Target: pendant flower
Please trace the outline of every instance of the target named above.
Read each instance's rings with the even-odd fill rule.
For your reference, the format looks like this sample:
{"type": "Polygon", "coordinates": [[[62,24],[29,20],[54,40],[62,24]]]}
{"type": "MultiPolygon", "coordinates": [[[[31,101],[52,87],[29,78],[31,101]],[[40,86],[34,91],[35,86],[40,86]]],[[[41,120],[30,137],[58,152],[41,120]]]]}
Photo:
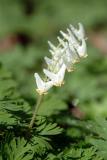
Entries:
{"type": "Polygon", "coordinates": [[[83,25],[80,23],[78,23],[79,29],[74,28],[74,26],[70,25],[70,27],[72,31],[79,40],[86,38],[85,37],[85,33],[83,25]]]}
{"type": "Polygon", "coordinates": [[[74,65],[82,59],[80,58],[84,58],[87,57],[87,50],[85,34],[84,28],[82,24],[80,23],[78,23],[79,28],[78,29],[71,25],[69,26],[71,27],[67,29],[67,33],[65,33],[62,31],[60,31],[61,34],[63,38],[57,37],[59,44],[57,47],[54,45],[49,41],[48,42],[50,48],[49,51],[51,54],[51,58],[46,57],[44,58],[47,65],[47,69],[43,69],[43,73],[44,71],[46,81],[43,81],[40,77],[38,73],[36,73],[34,74],[37,86],[37,91],[40,95],[42,94],[46,94],[51,87],[56,86],[61,86],[64,82],[65,71],[72,72],[74,69],[74,65]]]}
{"type": "Polygon", "coordinates": [[[48,78],[53,82],[53,85],[58,86],[60,86],[65,83],[63,81],[64,77],[66,68],[65,64],[63,64],[59,71],[57,72],[59,73],[54,73],[46,69],[43,70],[43,71],[48,78]]]}
{"type": "Polygon", "coordinates": [[[46,94],[49,89],[53,86],[53,82],[52,81],[44,82],[40,77],[37,72],[36,74],[35,72],[34,76],[36,80],[36,82],[38,89],[35,90],[41,95],[44,94],[46,94]]]}

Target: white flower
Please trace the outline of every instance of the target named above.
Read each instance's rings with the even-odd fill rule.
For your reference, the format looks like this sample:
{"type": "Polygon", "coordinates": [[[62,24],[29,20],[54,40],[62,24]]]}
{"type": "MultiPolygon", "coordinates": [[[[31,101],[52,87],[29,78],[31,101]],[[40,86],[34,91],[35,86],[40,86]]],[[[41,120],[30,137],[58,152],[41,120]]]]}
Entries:
{"type": "Polygon", "coordinates": [[[52,55],[55,61],[56,59],[56,62],[59,58],[59,56],[60,58],[63,52],[64,51],[60,48],[58,48],[58,49],[54,51],[50,49],[49,51],[52,55]]]}
{"type": "Polygon", "coordinates": [[[67,48],[65,53],[62,58],[63,60],[64,65],[65,64],[68,71],[69,72],[73,71],[74,69],[73,65],[75,65],[73,64],[77,62],[78,55],[77,57],[76,53],[73,52],[69,47],[68,45],[68,48],[67,48]]]}
{"type": "Polygon", "coordinates": [[[79,61],[79,57],[75,49],[73,48],[73,46],[71,45],[69,46],[69,44],[67,42],[65,44],[66,45],[66,50],[65,50],[65,53],[62,56],[61,58],[62,58],[64,64],[66,65],[68,71],[69,70],[69,71],[73,69],[68,69],[70,67],[70,68],[72,68],[72,65],[79,61]],[[71,64],[71,67],[70,67],[70,64],[71,64]],[[69,67],[68,67],[69,66],[69,67]]]}
{"type": "Polygon", "coordinates": [[[58,62],[57,64],[57,61],[54,61],[53,68],[54,73],[58,72],[62,66],[63,64],[63,59],[61,57],[58,62]]]}
{"type": "Polygon", "coordinates": [[[71,60],[66,57],[66,55],[63,56],[63,61],[66,66],[68,72],[74,71],[74,66],[71,60]]]}
{"type": "Polygon", "coordinates": [[[74,63],[79,61],[79,56],[80,58],[83,57],[87,57],[87,49],[85,40],[84,36],[85,37],[84,29],[82,24],[80,22],[79,24],[79,29],[74,28],[71,24],[70,26],[71,30],[69,29],[67,29],[68,33],[69,34],[62,32],[64,31],[60,31],[60,32],[64,38],[65,39],[68,41],[69,47],[72,52],[72,57],[74,57],[74,63]]]}
{"type": "Polygon", "coordinates": [[[46,57],[44,58],[47,65],[47,69],[43,69],[43,71],[46,77],[46,82],[42,80],[38,74],[39,73],[35,73],[35,77],[37,86],[37,92],[40,94],[45,94],[53,85],[57,86],[61,86],[64,82],[64,79],[66,68],[68,72],[70,72],[74,70],[74,64],[80,61],[81,58],[87,57],[87,51],[85,35],[84,29],[82,24],[80,23],[78,23],[79,27],[78,29],[70,25],[70,28],[67,29],[67,33],[65,33],[62,31],[60,31],[60,32],[63,37],[63,39],[59,37],[57,37],[59,44],[56,48],[55,44],[54,46],[49,40],[48,43],[50,47],[49,51],[51,54],[51,58],[46,57]]]}
{"type": "Polygon", "coordinates": [[[58,48],[53,45],[49,40],[48,43],[50,47],[53,51],[56,51],[58,48]]]}
{"type": "Polygon", "coordinates": [[[38,88],[36,89],[39,94],[41,95],[42,94],[46,94],[49,89],[53,86],[53,82],[52,81],[44,82],[40,77],[38,73],[35,73],[34,76],[36,80],[36,83],[38,88]]]}
{"type": "Polygon", "coordinates": [[[63,39],[69,40],[69,35],[68,34],[63,32],[64,31],[60,31],[61,35],[65,38],[63,39]]]}
{"type": "Polygon", "coordinates": [[[64,47],[65,47],[65,43],[64,40],[63,40],[59,37],[57,37],[58,40],[60,44],[64,47]]]}
{"type": "Polygon", "coordinates": [[[64,48],[59,47],[55,47],[49,40],[48,43],[51,49],[49,49],[49,51],[52,55],[53,59],[56,61],[61,57],[64,52],[66,48],[66,46],[62,47],[64,48]]]}
{"type": "Polygon", "coordinates": [[[78,43],[78,41],[70,29],[67,29],[69,37],[68,42],[69,40],[69,44],[70,43],[73,45],[77,43],[78,43]]]}
{"type": "Polygon", "coordinates": [[[84,37],[85,39],[85,34],[83,25],[80,23],[78,23],[79,27],[79,29],[74,28],[71,24],[70,27],[72,31],[79,40],[83,39],[84,37]]]}
{"type": "Polygon", "coordinates": [[[53,85],[57,86],[61,86],[64,82],[63,81],[65,73],[66,68],[65,64],[63,64],[59,71],[57,72],[59,73],[54,73],[46,69],[43,70],[43,71],[48,78],[53,82],[53,85]]]}
{"type": "Polygon", "coordinates": [[[67,47],[66,54],[68,54],[68,52],[71,56],[71,60],[74,65],[76,63],[79,62],[79,58],[80,59],[78,54],[74,47],[75,46],[73,46],[70,44],[68,44],[68,49],[67,47]]]}
{"type": "Polygon", "coordinates": [[[83,38],[80,46],[78,43],[75,45],[74,44],[76,51],[77,49],[77,52],[80,58],[85,57],[83,58],[87,57],[87,50],[86,43],[84,39],[83,38]]]}
{"type": "Polygon", "coordinates": [[[63,63],[63,60],[61,58],[58,62],[58,63],[55,61],[47,57],[44,57],[45,61],[48,66],[48,69],[53,70],[54,68],[54,72],[58,72],[61,67],[63,63]]]}
{"type": "Polygon", "coordinates": [[[45,61],[48,66],[52,65],[53,61],[53,60],[47,57],[44,57],[45,61]]]}
{"type": "Polygon", "coordinates": [[[70,43],[73,47],[74,44],[78,43],[78,42],[71,30],[68,28],[67,31],[69,33],[65,33],[62,31],[60,31],[61,34],[64,38],[65,39],[69,42],[67,43],[70,43]]]}

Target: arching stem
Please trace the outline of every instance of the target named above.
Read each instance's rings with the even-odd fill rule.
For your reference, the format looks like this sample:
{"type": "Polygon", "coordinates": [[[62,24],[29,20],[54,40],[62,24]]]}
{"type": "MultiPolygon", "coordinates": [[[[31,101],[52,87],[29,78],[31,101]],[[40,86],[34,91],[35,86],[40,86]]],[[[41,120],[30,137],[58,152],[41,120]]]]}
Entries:
{"type": "Polygon", "coordinates": [[[43,95],[39,95],[37,102],[37,104],[35,106],[34,112],[31,120],[29,126],[30,130],[33,126],[36,118],[37,113],[43,99],[43,95]]]}

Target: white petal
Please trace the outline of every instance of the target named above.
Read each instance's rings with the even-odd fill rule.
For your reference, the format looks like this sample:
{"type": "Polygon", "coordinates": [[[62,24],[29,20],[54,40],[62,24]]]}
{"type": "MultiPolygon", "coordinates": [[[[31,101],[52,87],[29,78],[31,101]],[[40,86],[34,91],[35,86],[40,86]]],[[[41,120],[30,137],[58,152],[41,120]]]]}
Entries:
{"type": "Polygon", "coordinates": [[[71,61],[72,57],[72,53],[73,54],[71,50],[70,51],[69,46],[66,50],[65,55],[66,53],[66,59],[68,59],[68,61],[71,61]]]}
{"type": "Polygon", "coordinates": [[[55,73],[48,71],[50,70],[44,69],[43,70],[43,71],[48,78],[53,81],[57,80],[56,79],[56,74],[53,74],[55,73]]]}
{"type": "Polygon", "coordinates": [[[53,86],[53,82],[51,81],[47,82],[46,83],[45,81],[44,86],[45,87],[41,88],[36,89],[36,90],[40,95],[45,94],[47,94],[47,91],[53,86]]]}
{"type": "Polygon", "coordinates": [[[77,40],[70,29],[69,28],[67,29],[69,36],[69,41],[72,45],[79,42],[77,40]]]}
{"type": "Polygon", "coordinates": [[[35,73],[34,76],[36,80],[37,87],[39,88],[43,88],[44,87],[44,83],[42,79],[40,77],[38,73],[35,73]]]}
{"type": "Polygon", "coordinates": [[[77,51],[80,57],[87,57],[87,48],[86,43],[84,39],[82,39],[82,43],[77,49],[77,51]]]}
{"type": "Polygon", "coordinates": [[[68,40],[69,38],[68,34],[67,34],[62,31],[60,31],[61,35],[66,39],[68,40]]]}
{"type": "Polygon", "coordinates": [[[69,43],[72,45],[74,45],[78,43],[77,39],[76,39],[72,33],[71,34],[69,39],[69,43]]]}
{"type": "Polygon", "coordinates": [[[76,51],[72,45],[68,45],[68,47],[66,51],[66,60],[69,62],[67,63],[72,62],[73,64],[79,61],[79,57],[77,53],[76,52],[76,51]]]}
{"type": "Polygon", "coordinates": [[[72,31],[79,40],[83,39],[85,35],[83,25],[80,23],[78,23],[79,27],[79,29],[76,29],[74,26],[70,25],[70,27],[72,31]]]}
{"type": "Polygon", "coordinates": [[[64,47],[65,47],[65,42],[59,37],[57,37],[58,40],[60,44],[64,47]]]}
{"type": "Polygon", "coordinates": [[[54,60],[57,60],[63,55],[66,48],[57,48],[56,51],[50,50],[49,50],[51,53],[54,60]]]}
{"type": "Polygon", "coordinates": [[[83,39],[85,37],[85,33],[83,25],[80,23],[78,23],[79,27],[79,29],[78,34],[81,39],[83,39]]]}
{"type": "Polygon", "coordinates": [[[45,61],[48,66],[52,64],[52,59],[48,58],[49,57],[44,57],[45,61]]]}
{"type": "Polygon", "coordinates": [[[70,29],[68,27],[67,29],[69,36],[72,36],[73,35],[70,29]]]}
{"type": "Polygon", "coordinates": [[[61,57],[58,61],[55,61],[54,65],[53,63],[54,73],[57,73],[60,69],[63,63],[63,61],[61,57]]]}
{"type": "Polygon", "coordinates": [[[58,64],[60,67],[60,69],[63,63],[63,59],[61,58],[58,63],[58,64]]]}
{"type": "Polygon", "coordinates": [[[49,82],[45,82],[45,91],[47,91],[53,86],[53,82],[51,81],[47,81],[49,82]]]}
{"type": "Polygon", "coordinates": [[[68,61],[66,58],[66,56],[64,56],[63,59],[63,61],[66,66],[68,72],[70,72],[74,70],[73,64],[72,61],[68,61]]]}
{"type": "Polygon", "coordinates": [[[55,53],[56,56],[61,56],[61,55],[63,51],[63,49],[61,48],[57,48],[56,52],[55,53]]]}
{"type": "Polygon", "coordinates": [[[55,52],[53,50],[49,49],[49,51],[53,57],[55,54],[55,52]]]}
{"type": "Polygon", "coordinates": [[[75,45],[74,46],[69,43],[68,47],[70,48],[72,54],[74,54],[76,51],[74,47],[75,45]]]}
{"type": "Polygon", "coordinates": [[[60,83],[62,83],[62,82],[64,78],[66,68],[65,64],[63,64],[58,73],[58,78],[60,83]]]}
{"type": "Polygon", "coordinates": [[[56,47],[55,47],[49,40],[48,43],[51,49],[54,51],[58,48],[56,47]]]}
{"type": "Polygon", "coordinates": [[[40,77],[37,72],[36,74],[35,72],[34,76],[36,80],[37,88],[38,89],[36,89],[39,94],[42,95],[40,94],[44,94],[53,86],[53,82],[52,81],[44,82],[40,77]]]}
{"type": "Polygon", "coordinates": [[[65,73],[66,67],[64,63],[57,74],[56,72],[56,74],[45,69],[43,71],[48,78],[52,81],[54,82],[52,83],[56,86],[61,86],[62,83],[63,85],[63,81],[65,73]]]}

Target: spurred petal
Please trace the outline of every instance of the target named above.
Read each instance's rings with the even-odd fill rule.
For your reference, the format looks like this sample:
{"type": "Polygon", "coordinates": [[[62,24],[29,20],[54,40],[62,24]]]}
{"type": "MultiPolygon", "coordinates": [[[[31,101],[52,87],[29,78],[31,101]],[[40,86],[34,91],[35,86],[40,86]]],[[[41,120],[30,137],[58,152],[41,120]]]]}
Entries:
{"type": "Polygon", "coordinates": [[[64,79],[66,67],[65,64],[63,64],[58,73],[58,78],[61,83],[62,83],[63,79],[64,79]]]}
{"type": "Polygon", "coordinates": [[[71,44],[69,44],[67,49],[65,53],[66,57],[66,60],[67,58],[68,62],[72,62],[72,64],[73,64],[79,61],[79,57],[78,54],[77,54],[75,49],[74,48],[71,44]]]}
{"type": "Polygon", "coordinates": [[[43,70],[43,71],[48,78],[53,81],[55,81],[56,77],[56,74],[52,72],[48,71],[50,70],[44,69],[43,70]]]}
{"type": "Polygon", "coordinates": [[[84,28],[82,24],[80,23],[78,23],[79,27],[79,29],[74,28],[74,26],[70,25],[70,27],[72,31],[79,40],[83,39],[85,35],[84,30],[84,28]]]}
{"type": "Polygon", "coordinates": [[[54,51],[58,48],[56,47],[55,47],[49,40],[48,43],[51,49],[54,51]]]}
{"type": "Polygon", "coordinates": [[[71,35],[69,37],[69,42],[72,46],[78,43],[77,39],[76,39],[72,33],[71,31],[71,35]]]}
{"type": "Polygon", "coordinates": [[[45,61],[48,66],[51,65],[52,65],[53,60],[47,57],[44,57],[45,61]]]}
{"type": "Polygon", "coordinates": [[[37,87],[39,88],[43,88],[44,87],[44,83],[42,79],[40,77],[38,73],[35,73],[34,76],[36,80],[37,87]]]}
{"type": "Polygon", "coordinates": [[[66,49],[66,44],[65,42],[65,47],[63,48],[57,48],[57,50],[53,51],[54,50],[49,50],[52,55],[53,59],[57,61],[57,60],[61,58],[61,57],[64,53],[66,49]]]}
{"type": "Polygon", "coordinates": [[[53,86],[53,82],[52,81],[44,82],[40,77],[37,72],[36,74],[35,72],[34,76],[36,80],[37,88],[38,89],[36,89],[39,94],[41,95],[42,94],[46,94],[47,91],[53,86]]]}
{"type": "Polygon", "coordinates": [[[85,57],[83,58],[87,57],[87,50],[86,43],[84,39],[82,39],[82,43],[78,48],[77,46],[77,51],[80,57],[85,57]]]}
{"type": "Polygon", "coordinates": [[[66,68],[65,64],[63,64],[58,73],[55,74],[55,73],[48,71],[50,70],[44,69],[43,71],[48,78],[52,81],[53,81],[53,84],[57,86],[61,86],[61,85],[63,82],[64,77],[66,68]]]}
{"type": "Polygon", "coordinates": [[[69,62],[66,56],[64,56],[63,59],[63,61],[66,66],[68,72],[74,71],[74,66],[71,60],[69,62]]]}
{"type": "Polygon", "coordinates": [[[55,56],[56,53],[54,53],[56,52],[51,49],[49,49],[49,53],[50,52],[52,56],[55,56]]]}
{"type": "Polygon", "coordinates": [[[66,69],[69,71],[73,71],[74,67],[73,67],[75,63],[79,61],[81,57],[86,57],[87,55],[87,51],[85,39],[84,29],[82,24],[80,23],[79,22],[79,27],[78,29],[70,25],[70,28],[67,29],[67,33],[65,33],[62,31],[60,31],[60,32],[63,37],[63,39],[62,39],[59,37],[57,37],[59,44],[57,47],[53,45],[50,41],[48,41],[49,47],[50,45],[50,50],[49,50],[52,56],[52,58],[51,59],[47,57],[44,58],[47,65],[48,65],[48,69],[44,69],[43,71],[47,77],[47,82],[43,81],[37,73],[35,73],[35,77],[37,85],[37,92],[39,92],[39,94],[45,94],[53,85],[57,86],[61,86],[63,83],[64,78],[66,69]]]}
{"type": "Polygon", "coordinates": [[[58,40],[60,44],[64,47],[65,47],[65,42],[59,37],[57,37],[58,40]]]}
{"type": "Polygon", "coordinates": [[[67,34],[62,31],[60,31],[61,35],[66,39],[69,40],[69,38],[68,34],[67,34]]]}
{"type": "Polygon", "coordinates": [[[51,81],[47,81],[49,82],[45,82],[44,87],[45,87],[45,91],[47,91],[53,86],[53,82],[51,81]]]}

